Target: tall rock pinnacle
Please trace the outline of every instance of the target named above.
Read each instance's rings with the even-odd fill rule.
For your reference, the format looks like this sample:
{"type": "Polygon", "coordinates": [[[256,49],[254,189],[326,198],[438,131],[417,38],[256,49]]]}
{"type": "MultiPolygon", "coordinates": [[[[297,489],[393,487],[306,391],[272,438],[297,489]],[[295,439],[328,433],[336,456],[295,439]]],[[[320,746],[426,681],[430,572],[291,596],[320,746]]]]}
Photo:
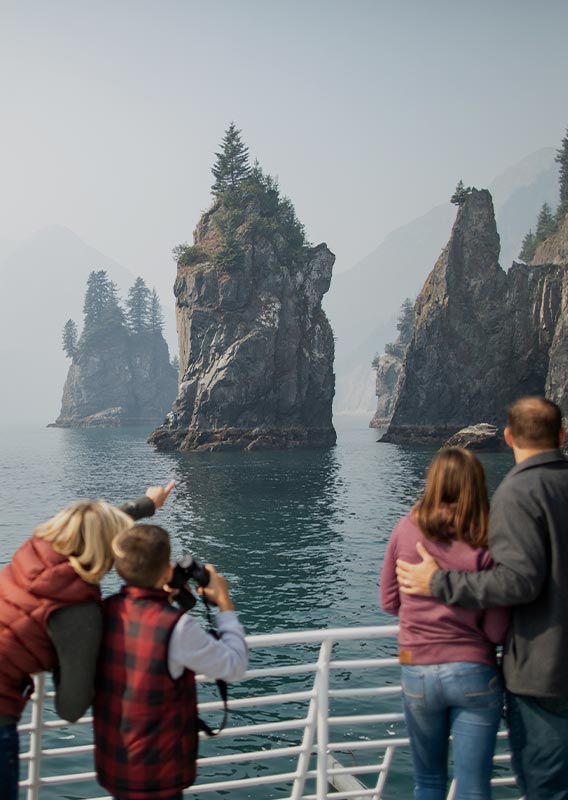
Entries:
{"type": "Polygon", "coordinates": [[[320,302],[329,288],[335,257],[324,243],[312,248],[305,244],[302,227],[297,221],[289,201],[280,199],[277,188],[257,167],[244,189],[219,197],[198,223],[192,247],[180,247],[175,289],[180,361],[180,381],[178,395],[163,425],[152,434],[149,441],[162,449],[201,450],[279,448],[302,446],[330,446],[336,441],[332,420],[334,338],[331,328],[320,302]]]}

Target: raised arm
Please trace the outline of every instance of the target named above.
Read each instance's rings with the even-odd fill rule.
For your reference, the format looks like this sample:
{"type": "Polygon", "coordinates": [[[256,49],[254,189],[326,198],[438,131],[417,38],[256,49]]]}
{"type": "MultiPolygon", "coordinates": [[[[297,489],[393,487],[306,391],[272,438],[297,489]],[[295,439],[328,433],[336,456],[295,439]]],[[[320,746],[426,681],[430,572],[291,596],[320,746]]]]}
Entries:
{"type": "Polygon", "coordinates": [[[176,484],[175,480],[171,480],[166,486],[149,486],[144,495],[134,500],[128,501],[120,506],[120,510],[131,516],[134,521],[147,517],[152,516],[156,510],[162,507],[176,484]]]}
{"type": "Polygon", "coordinates": [[[531,602],[539,595],[547,575],[546,542],[546,525],[542,510],[534,498],[528,493],[514,492],[511,486],[507,486],[504,491],[497,491],[492,505],[489,525],[491,554],[496,564],[493,569],[480,572],[461,572],[440,570],[434,560],[428,557],[422,563],[415,565],[399,561],[396,567],[402,593],[410,594],[431,594],[449,605],[485,608],[520,605],[531,602]]]}

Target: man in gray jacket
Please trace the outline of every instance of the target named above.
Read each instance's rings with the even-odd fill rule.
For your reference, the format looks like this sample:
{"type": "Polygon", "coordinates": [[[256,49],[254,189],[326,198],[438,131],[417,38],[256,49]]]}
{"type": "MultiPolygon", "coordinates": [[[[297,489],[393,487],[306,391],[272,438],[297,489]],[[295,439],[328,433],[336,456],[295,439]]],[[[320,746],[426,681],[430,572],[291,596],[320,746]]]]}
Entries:
{"type": "Polygon", "coordinates": [[[472,573],[441,570],[421,545],[417,545],[423,561],[417,564],[399,561],[397,570],[401,591],[408,594],[432,595],[447,604],[481,608],[511,606],[511,624],[504,650],[503,666],[507,690],[507,717],[513,764],[519,786],[528,800],[568,800],[568,461],[559,450],[565,438],[560,408],[543,397],[524,397],[509,408],[505,440],[513,450],[516,464],[501,483],[492,500],[489,525],[489,548],[496,565],[491,571],[472,573]]]}

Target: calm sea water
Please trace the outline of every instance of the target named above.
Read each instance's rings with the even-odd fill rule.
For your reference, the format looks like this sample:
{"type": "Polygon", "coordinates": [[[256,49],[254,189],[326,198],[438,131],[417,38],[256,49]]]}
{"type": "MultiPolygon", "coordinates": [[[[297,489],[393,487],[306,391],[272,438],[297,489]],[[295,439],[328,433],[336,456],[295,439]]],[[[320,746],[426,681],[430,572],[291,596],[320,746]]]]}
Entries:
{"type": "MultiPolygon", "coordinates": [[[[0,459],[0,564],[8,562],[15,548],[30,535],[32,527],[78,497],[101,497],[115,503],[140,495],[147,485],[175,479],[178,487],[155,519],[172,533],[174,555],[189,551],[201,560],[213,563],[229,578],[241,619],[249,633],[272,632],[302,628],[392,623],[378,608],[377,584],[386,542],[397,519],[408,510],[423,486],[424,472],[434,450],[375,443],[378,435],[360,418],[337,418],[338,443],[335,448],[320,451],[212,454],[160,454],[145,443],[148,428],[116,430],[3,429],[0,459]]],[[[508,454],[483,457],[492,491],[513,463],[508,454]]],[[[103,794],[93,784],[44,790],[42,798],[80,798],[103,794]]],[[[409,795],[410,773],[407,758],[397,766],[392,797],[409,795]]],[[[49,746],[61,746],[65,738],[80,742],[85,734],[73,726],[52,736],[49,746]]],[[[105,593],[119,585],[113,573],[104,582],[105,593]]],[[[77,758],[76,768],[91,769],[90,761],[77,758]]],[[[259,795],[232,792],[231,796],[240,799],[259,795]]]]}

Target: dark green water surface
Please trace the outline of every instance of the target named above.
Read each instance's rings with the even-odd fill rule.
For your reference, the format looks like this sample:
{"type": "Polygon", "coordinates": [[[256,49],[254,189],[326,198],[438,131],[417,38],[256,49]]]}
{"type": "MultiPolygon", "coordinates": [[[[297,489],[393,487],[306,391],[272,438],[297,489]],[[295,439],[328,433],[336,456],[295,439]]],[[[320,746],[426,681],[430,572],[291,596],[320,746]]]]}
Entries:
{"type": "MultiPolygon", "coordinates": [[[[163,454],[144,444],[149,429],[103,430],[12,429],[2,431],[3,447],[0,456],[0,563],[5,563],[35,525],[78,497],[101,497],[116,503],[141,494],[147,485],[175,479],[178,485],[164,509],[154,518],[171,532],[175,556],[189,550],[199,559],[213,563],[228,576],[243,624],[250,634],[309,628],[393,623],[378,607],[378,578],[386,544],[396,520],[407,511],[422,489],[426,466],[435,451],[377,443],[377,432],[367,428],[365,418],[337,418],[338,445],[330,450],[262,453],[201,454],[163,454]]],[[[399,755],[387,797],[411,796],[411,778],[407,754],[399,755]]],[[[91,783],[42,790],[42,799],[100,797],[105,793],[91,783]]],[[[483,456],[491,492],[513,463],[509,455],[483,456]]],[[[47,746],[81,743],[86,735],[80,729],[70,726],[47,737],[47,746]]],[[[341,649],[334,655],[395,653],[392,644],[367,643],[363,654],[359,644],[341,649]]],[[[252,791],[230,792],[235,799],[285,797],[286,789],[263,789],[260,794],[252,791]]],[[[309,683],[305,675],[286,681],[272,681],[271,692],[305,687],[309,683]]],[[[287,653],[256,653],[252,664],[289,663],[287,653]]],[[[267,763],[237,768],[239,775],[251,777],[274,768],[267,763]]],[[[381,706],[359,707],[359,711],[401,710],[395,698],[381,706]]],[[[397,723],[388,730],[364,732],[371,738],[404,731],[397,723]]],[[[236,743],[206,744],[203,753],[222,752],[236,743]]],[[[254,719],[278,720],[278,709],[269,707],[254,719]]],[[[345,674],[335,677],[339,685],[356,685],[359,677],[345,674]]],[[[342,703],[333,712],[347,715],[355,710],[354,703],[342,703]]],[[[92,769],[90,757],[76,758],[75,769],[92,769]]],[[[112,573],[102,585],[107,593],[119,585],[112,573]]],[[[231,725],[248,719],[246,713],[233,716],[231,725]]],[[[206,776],[233,774],[234,766],[206,776]]],[[[64,768],[62,762],[45,769],[45,774],[64,768]]],[[[244,687],[235,687],[234,696],[243,696],[244,687]]],[[[305,713],[305,707],[298,706],[297,717],[305,713]]]]}

